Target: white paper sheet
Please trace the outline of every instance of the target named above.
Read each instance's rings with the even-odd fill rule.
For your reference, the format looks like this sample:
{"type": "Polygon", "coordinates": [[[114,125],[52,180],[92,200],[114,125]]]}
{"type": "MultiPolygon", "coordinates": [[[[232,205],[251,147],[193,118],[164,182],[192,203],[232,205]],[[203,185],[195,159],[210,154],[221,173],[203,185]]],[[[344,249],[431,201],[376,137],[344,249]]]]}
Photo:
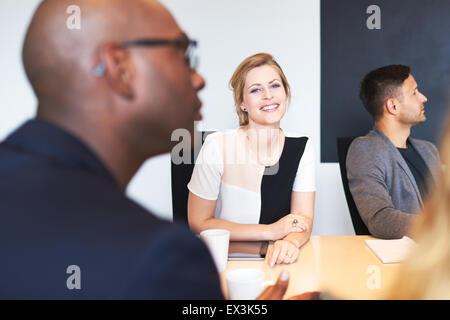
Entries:
{"type": "Polygon", "coordinates": [[[372,251],[384,264],[393,263],[397,263],[403,261],[408,255],[415,246],[416,244],[413,240],[405,236],[401,239],[387,240],[365,240],[366,244],[372,251]]]}

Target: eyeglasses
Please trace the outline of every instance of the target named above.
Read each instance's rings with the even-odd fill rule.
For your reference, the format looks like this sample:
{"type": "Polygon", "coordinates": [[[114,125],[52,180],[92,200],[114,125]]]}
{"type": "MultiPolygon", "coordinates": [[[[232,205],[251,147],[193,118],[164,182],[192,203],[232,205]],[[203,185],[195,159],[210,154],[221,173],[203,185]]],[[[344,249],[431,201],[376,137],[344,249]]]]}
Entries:
{"type": "MultiPolygon", "coordinates": [[[[128,40],[120,42],[120,47],[141,46],[147,47],[156,46],[174,46],[183,49],[186,62],[192,70],[196,70],[198,63],[198,56],[196,51],[197,45],[197,41],[186,38],[180,38],[178,39],[146,39],[128,40]]],[[[102,76],[105,72],[105,68],[103,64],[99,64],[94,70],[94,74],[98,77],[102,76]]]]}
{"type": "Polygon", "coordinates": [[[179,47],[184,50],[185,60],[189,65],[191,69],[196,70],[198,63],[198,58],[196,50],[197,46],[197,41],[185,38],[181,38],[179,39],[148,39],[128,40],[121,42],[120,46],[124,47],[135,46],[148,46],[146,47],[155,46],[172,46],[179,47]]]}

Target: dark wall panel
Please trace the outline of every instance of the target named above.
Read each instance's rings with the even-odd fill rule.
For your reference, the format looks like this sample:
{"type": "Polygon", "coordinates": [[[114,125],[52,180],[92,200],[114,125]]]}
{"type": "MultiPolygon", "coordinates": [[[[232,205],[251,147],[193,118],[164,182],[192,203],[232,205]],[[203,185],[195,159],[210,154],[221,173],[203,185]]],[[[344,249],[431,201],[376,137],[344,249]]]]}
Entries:
{"type": "Polygon", "coordinates": [[[321,0],[321,162],[337,162],[336,138],[340,136],[354,136],[366,134],[373,126],[372,118],[365,110],[358,97],[359,83],[363,76],[371,70],[389,64],[402,64],[409,65],[421,92],[429,98],[425,106],[427,121],[413,128],[411,136],[436,142],[449,105],[450,73],[450,0],[379,0],[375,1],[355,0],[321,0]],[[375,3],[380,9],[380,29],[368,29],[366,22],[374,13],[367,13],[367,8],[375,3]]]}

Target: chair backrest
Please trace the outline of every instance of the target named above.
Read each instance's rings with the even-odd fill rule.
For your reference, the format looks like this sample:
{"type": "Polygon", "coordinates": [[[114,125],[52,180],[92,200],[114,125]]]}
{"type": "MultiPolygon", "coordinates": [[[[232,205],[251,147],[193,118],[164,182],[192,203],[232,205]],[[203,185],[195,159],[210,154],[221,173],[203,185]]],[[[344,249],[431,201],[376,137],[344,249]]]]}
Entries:
{"type": "MultiPolygon", "coordinates": [[[[200,145],[185,151],[190,152],[190,162],[186,163],[175,164],[171,156],[171,167],[172,197],[173,217],[173,221],[188,223],[187,216],[187,206],[189,191],[187,187],[192,175],[196,158],[206,136],[214,131],[207,131],[205,132],[201,132],[201,145],[200,145]]],[[[181,150],[179,156],[183,157],[183,150],[181,150]]]]}
{"type": "Polygon", "coordinates": [[[337,146],[339,163],[341,175],[344,191],[352,222],[356,235],[371,235],[367,228],[362,219],[358,211],[349,187],[347,175],[346,164],[346,159],[349,148],[352,142],[356,137],[337,137],[337,146]]]}

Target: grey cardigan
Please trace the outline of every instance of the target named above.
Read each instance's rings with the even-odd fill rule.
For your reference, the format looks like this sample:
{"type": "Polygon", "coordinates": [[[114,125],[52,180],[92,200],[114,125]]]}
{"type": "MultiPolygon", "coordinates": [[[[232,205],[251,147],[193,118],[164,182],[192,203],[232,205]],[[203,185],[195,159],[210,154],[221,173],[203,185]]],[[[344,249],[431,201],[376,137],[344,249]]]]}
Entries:
{"type": "MultiPolygon", "coordinates": [[[[400,238],[405,235],[414,217],[414,213],[418,212],[422,206],[423,202],[415,179],[407,164],[398,150],[384,134],[375,127],[366,136],[358,137],[352,142],[347,155],[346,164],[349,186],[351,192],[358,210],[370,233],[375,237],[389,239],[400,238]]],[[[423,158],[433,176],[431,179],[435,180],[440,161],[438,151],[432,143],[422,140],[408,138],[411,144],[423,158]]]]}

